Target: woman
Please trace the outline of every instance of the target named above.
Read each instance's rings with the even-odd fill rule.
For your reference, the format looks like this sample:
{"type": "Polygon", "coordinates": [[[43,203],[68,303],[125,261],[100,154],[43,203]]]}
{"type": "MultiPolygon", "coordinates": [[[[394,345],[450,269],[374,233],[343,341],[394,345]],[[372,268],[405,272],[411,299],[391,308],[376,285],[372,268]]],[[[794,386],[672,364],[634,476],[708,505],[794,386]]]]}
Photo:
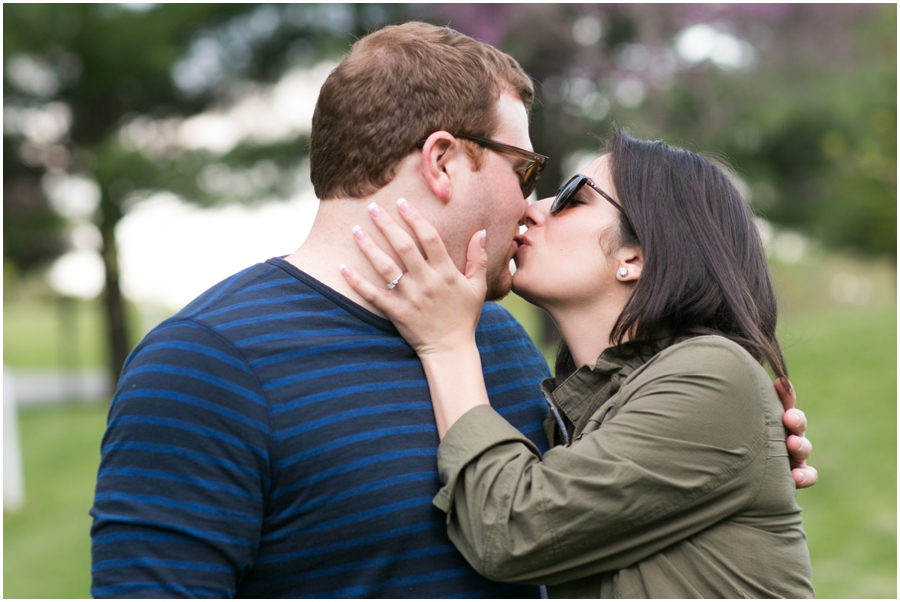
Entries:
{"type": "MultiPolygon", "coordinates": [[[[764,252],[750,212],[724,171],[697,154],[615,132],[604,155],[564,185],[556,197],[533,204],[525,213],[527,232],[519,237],[513,291],[551,314],[563,337],[554,378],[542,384],[552,411],[545,425],[553,447],[544,455],[489,407],[473,333],[484,292],[484,232],[470,242],[466,277],[457,272],[437,238],[411,206],[401,203],[401,213],[421,241],[427,261],[417,251],[400,253],[409,271],[389,295],[346,268],[347,282],[390,317],[421,358],[429,384],[441,442],[437,460],[444,485],[434,503],[448,513],[449,536],[471,564],[484,575],[497,580],[547,584],[552,597],[812,597],[807,545],[785,448],[780,406],[763,362],[779,377],[787,372],[775,333],[776,307],[764,252]]],[[[362,249],[387,280],[399,273],[397,265],[378,249],[362,249]]],[[[403,245],[394,228],[388,237],[399,253],[403,245]]]]}

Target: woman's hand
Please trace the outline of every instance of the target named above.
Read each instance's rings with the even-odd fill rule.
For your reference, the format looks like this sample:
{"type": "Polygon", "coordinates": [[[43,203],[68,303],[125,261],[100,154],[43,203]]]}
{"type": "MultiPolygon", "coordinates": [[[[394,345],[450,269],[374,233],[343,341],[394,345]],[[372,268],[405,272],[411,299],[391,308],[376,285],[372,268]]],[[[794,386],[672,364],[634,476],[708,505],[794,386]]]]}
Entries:
{"type": "Polygon", "coordinates": [[[353,228],[353,235],[359,247],[375,269],[393,287],[373,284],[351,267],[342,265],[341,270],[349,285],[367,301],[386,314],[420,357],[451,351],[474,342],[474,334],[486,293],[486,270],[485,231],[476,232],[468,244],[466,271],[464,276],[452,261],[437,231],[425,217],[403,198],[397,202],[402,218],[410,227],[424,252],[424,257],[414,239],[379,206],[373,202],[369,207],[371,217],[409,271],[403,273],[394,260],[390,258],[360,226],[353,228]]]}
{"type": "Polygon", "coordinates": [[[436,229],[403,198],[397,203],[403,218],[424,250],[424,257],[412,237],[404,230],[377,204],[370,204],[369,209],[372,218],[409,271],[405,272],[359,227],[353,228],[353,234],[361,250],[378,273],[390,284],[386,287],[373,284],[356,271],[342,264],[341,271],[352,288],[366,300],[388,316],[420,357],[429,386],[439,437],[443,438],[452,425],[464,414],[477,405],[489,405],[480,358],[474,335],[486,292],[486,271],[485,230],[475,233],[468,245],[465,275],[461,274],[450,258],[436,229]]]}
{"type": "Polygon", "coordinates": [[[807,419],[802,411],[794,407],[796,400],[796,394],[792,385],[786,377],[780,377],[775,382],[775,388],[784,407],[783,423],[789,432],[786,442],[789,454],[793,478],[798,489],[811,487],[816,484],[818,475],[815,468],[806,464],[806,460],[810,457],[812,450],[812,444],[805,436],[805,431],[807,427],[807,419]]]}

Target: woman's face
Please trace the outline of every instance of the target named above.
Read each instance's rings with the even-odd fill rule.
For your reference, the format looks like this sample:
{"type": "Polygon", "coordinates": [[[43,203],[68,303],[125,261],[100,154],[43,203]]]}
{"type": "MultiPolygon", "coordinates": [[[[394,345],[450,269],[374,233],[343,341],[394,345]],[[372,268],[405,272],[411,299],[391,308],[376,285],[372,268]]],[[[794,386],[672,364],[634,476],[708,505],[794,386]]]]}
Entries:
{"type": "MultiPolygon", "coordinates": [[[[622,295],[624,284],[617,276],[617,270],[623,266],[621,250],[617,249],[619,211],[588,185],[583,185],[564,209],[555,215],[549,213],[553,198],[544,199],[529,206],[525,214],[526,232],[517,239],[519,247],[514,258],[517,268],[513,278],[513,291],[527,300],[546,309],[584,304],[594,305],[599,301],[622,295]]],[[[609,155],[603,155],[581,172],[614,199],[618,199],[609,166],[609,155]]]]}

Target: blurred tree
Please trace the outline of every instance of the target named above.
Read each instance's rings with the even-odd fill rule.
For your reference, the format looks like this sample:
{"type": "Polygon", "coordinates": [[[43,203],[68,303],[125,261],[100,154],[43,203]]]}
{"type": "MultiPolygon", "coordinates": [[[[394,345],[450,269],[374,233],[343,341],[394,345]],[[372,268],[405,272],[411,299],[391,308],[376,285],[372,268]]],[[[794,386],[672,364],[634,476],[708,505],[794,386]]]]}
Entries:
{"type": "MultiPolygon", "coordinates": [[[[832,247],[896,258],[896,56],[896,5],[748,4],[602,4],[438,5],[433,18],[510,52],[538,82],[531,132],[535,149],[552,156],[537,189],[540,197],[552,195],[569,173],[598,152],[612,122],[628,127],[639,137],[657,138],[725,159],[744,180],[754,209],[773,223],[805,232],[832,247]]],[[[547,323],[548,341],[556,328],[547,323]]]]}
{"type": "Polygon", "coordinates": [[[68,245],[63,234],[64,219],[51,209],[39,183],[40,170],[18,161],[11,141],[4,137],[3,230],[3,241],[4,271],[20,273],[45,264],[65,251],[68,245]]]}
{"type": "Polygon", "coordinates": [[[28,269],[61,253],[67,247],[60,231],[65,222],[46,208],[47,176],[82,174],[97,182],[101,196],[93,219],[102,237],[102,256],[105,269],[104,301],[106,312],[111,376],[116,381],[130,348],[120,284],[115,228],[133,202],[155,190],[171,190],[194,202],[249,201],[265,193],[283,191],[287,174],[281,168],[296,164],[307,153],[305,140],[300,134],[289,140],[244,142],[222,157],[205,150],[188,151],[172,142],[172,131],[187,117],[232,101],[249,81],[276,82],[290,66],[311,65],[345,50],[350,40],[391,19],[398,9],[373,5],[275,5],[207,4],[125,5],[105,4],[4,4],[4,161],[5,257],[21,269],[28,269]],[[260,166],[256,186],[244,191],[202,185],[214,175],[260,166]],[[122,129],[135,124],[151,131],[150,150],[123,143],[122,129]]]}
{"type": "Polygon", "coordinates": [[[46,210],[47,174],[86,174],[98,183],[101,199],[94,219],[102,235],[112,372],[116,376],[130,347],[119,292],[115,226],[134,201],[154,190],[168,189],[193,202],[253,201],[265,196],[286,197],[290,192],[293,170],[306,153],[306,138],[300,131],[275,137],[249,136],[214,152],[178,138],[189,116],[233,106],[298,67],[309,67],[345,51],[354,39],[384,24],[415,18],[452,27],[510,52],[537,81],[537,98],[531,122],[534,147],[552,158],[538,187],[539,196],[548,196],[585,157],[596,153],[612,121],[631,128],[637,136],[664,138],[672,143],[723,155],[736,163],[755,209],[772,221],[807,232],[834,246],[896,257],[896,5],[501,4],[81,5],[4,4],[4,182],[5,202],[30,207],[29,217],[8,209],[4,255],[25,270],[65,249],[65,241],[57,234],[61,221],[46,210]],[[21,242],[27,218],[41,234],[21,242]]]}

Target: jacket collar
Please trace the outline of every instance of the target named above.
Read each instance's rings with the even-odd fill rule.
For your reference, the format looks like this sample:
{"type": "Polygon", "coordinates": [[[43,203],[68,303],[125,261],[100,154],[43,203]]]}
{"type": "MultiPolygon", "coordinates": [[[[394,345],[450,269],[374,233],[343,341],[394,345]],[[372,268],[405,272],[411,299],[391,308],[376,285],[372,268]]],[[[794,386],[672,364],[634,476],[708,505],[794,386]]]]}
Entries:
{"type": "Polygon", "coordinates": [[[565,428],[562,439],[568,443],[570,439],[578,436],[591,416],[618,391],[631,374],[661,350],[673,344],[675,340],[667,337],[658,341],[655,346],[649,349],[645,346],[641,354],[634,345],[626,343],[620,346],[607,348],[598,358],[594,366],[585,365],[577,370],[557,386],[555,378],[545,379],[540,385],[553,414],[562,414],[556,418],[558,424],[561,418],[565,428]]]}

